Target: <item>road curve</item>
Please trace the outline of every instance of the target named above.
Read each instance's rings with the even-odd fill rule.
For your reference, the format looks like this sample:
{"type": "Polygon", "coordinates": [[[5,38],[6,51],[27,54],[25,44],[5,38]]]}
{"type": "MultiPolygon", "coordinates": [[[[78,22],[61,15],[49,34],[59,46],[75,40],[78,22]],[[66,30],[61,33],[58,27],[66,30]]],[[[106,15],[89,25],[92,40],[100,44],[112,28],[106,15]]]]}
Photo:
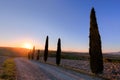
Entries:
{"type": "Polygon", "coordinates": [[[31,61],[23,58],[16,58],[15,60],[17,68],[18,73],[17,78],[18,76],[17,80],[102,80],[102,79],[94,77],[89,76],[84,74],[82,74],[69,70],[67,70],[63,68],[56,66],[54,66],[47,64],[35,61],[31,61]]]}

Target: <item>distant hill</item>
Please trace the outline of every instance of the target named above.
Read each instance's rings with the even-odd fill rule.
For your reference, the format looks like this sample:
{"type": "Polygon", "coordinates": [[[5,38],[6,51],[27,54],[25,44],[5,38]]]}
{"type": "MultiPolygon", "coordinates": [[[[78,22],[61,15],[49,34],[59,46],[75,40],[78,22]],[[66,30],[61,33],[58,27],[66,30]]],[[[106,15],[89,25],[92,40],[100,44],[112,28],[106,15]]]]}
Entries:
{"type": "Polygon", "coordinates": [[[21,56],[27,56],[29,50],[24,48],[10,47],[0,47],[0,56],[10,56],[14,57],[21,56]]]}
{"type": "MultiPolygon", "coordinates": [[[[25,48],[11,47],[0,47],[0,56],[4,56],[19,57],[24,57],[28,55],[28,53],[30,50],[25,48]]],[[[85,52],[87,53],[81,52],[65,52],[63,51],[61,55],[62,58],[65,59],[87,59],[88,61],[89,57],[89,53],[85,52]]],[[[104,58],[115,59],[119,59],[120,57],[120,52],[117,52],[113,53],[104,53],[103,56],[104,58]]],[[[56,51],[52,50],[50,50],[48,56],[51,57],[56,57],[56,51]]],[[[40,56],[43,56],[44,52],[44,50],[40,50],[40,56]]],[[[37,49],[36,52],[37,54],[37,49]]]]}

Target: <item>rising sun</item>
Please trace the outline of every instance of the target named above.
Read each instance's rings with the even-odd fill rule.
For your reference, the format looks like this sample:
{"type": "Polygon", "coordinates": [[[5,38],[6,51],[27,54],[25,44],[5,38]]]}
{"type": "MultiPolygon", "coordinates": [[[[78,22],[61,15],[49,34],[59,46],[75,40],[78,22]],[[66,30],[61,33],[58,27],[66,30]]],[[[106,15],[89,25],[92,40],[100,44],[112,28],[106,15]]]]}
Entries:
{"type": "Polygon", "coordinates": [[[33,46],[29,43],[25,43],[24,46],[24,48],[31,49],[32,49],[33,46]]]}

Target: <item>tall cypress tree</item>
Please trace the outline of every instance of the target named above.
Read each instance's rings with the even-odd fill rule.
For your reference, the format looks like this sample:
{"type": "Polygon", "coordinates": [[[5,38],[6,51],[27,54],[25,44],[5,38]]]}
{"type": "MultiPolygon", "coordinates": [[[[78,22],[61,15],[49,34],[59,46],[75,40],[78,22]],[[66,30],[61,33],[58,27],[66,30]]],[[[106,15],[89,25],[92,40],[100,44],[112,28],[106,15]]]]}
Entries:
{"type": "Polygon", "coordinates": [[[30,52],[28,52],[28,59],[30,59],[30,52]]]}
{"type": "Polygon", "coordinates": [[[31,49],[29,53],[30,59],[32,59],[32,54],[31,49]]]}
{"type": "Polygon", "coordinates": [[[36,60],[39,60],[40,56],[40,50],[37,51],[37,56],[36,60]]]}
{"type": "Polygon", "coordinates": [[[90,29],[89,42],[90,40],[89,45],[89,49],[90,59],[90,63],[91,71],[96,74],[101,73],[103,73],[103,59],[101,45],[101,39],[98,28],[96,17],[94,8],[91,9],[90,20],[90,29]]]}
{"type": "Polygon", "coordinates": [[[48,56],[48,39],[49,39],[47,35],[46,40],[44,53],[44,60],[46,63],[48,56]]]}
{"type": "Polygon", "coordinates": [[[33,46],[33,49],[31,55],[31,59],[34,59],[35,51],[35,46],[33,46]]]}
{"type": "Polygon", "coordinates": [[[61,60],[61,39],[59,37],[57,46],[56,59],[56,64],[59,65],[61,60]]]}

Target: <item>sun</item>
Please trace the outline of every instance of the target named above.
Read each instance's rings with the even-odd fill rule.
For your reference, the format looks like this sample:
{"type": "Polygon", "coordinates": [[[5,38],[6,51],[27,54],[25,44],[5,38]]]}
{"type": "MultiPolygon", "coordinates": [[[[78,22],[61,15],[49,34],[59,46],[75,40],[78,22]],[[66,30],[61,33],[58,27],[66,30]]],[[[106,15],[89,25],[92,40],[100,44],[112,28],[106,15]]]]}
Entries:
{"type": "Polygon", "coordinates": [[[29,43],[25,43],[24,46],[24,48],[31,49],[32,49],[33,46],[29,43]]]}

